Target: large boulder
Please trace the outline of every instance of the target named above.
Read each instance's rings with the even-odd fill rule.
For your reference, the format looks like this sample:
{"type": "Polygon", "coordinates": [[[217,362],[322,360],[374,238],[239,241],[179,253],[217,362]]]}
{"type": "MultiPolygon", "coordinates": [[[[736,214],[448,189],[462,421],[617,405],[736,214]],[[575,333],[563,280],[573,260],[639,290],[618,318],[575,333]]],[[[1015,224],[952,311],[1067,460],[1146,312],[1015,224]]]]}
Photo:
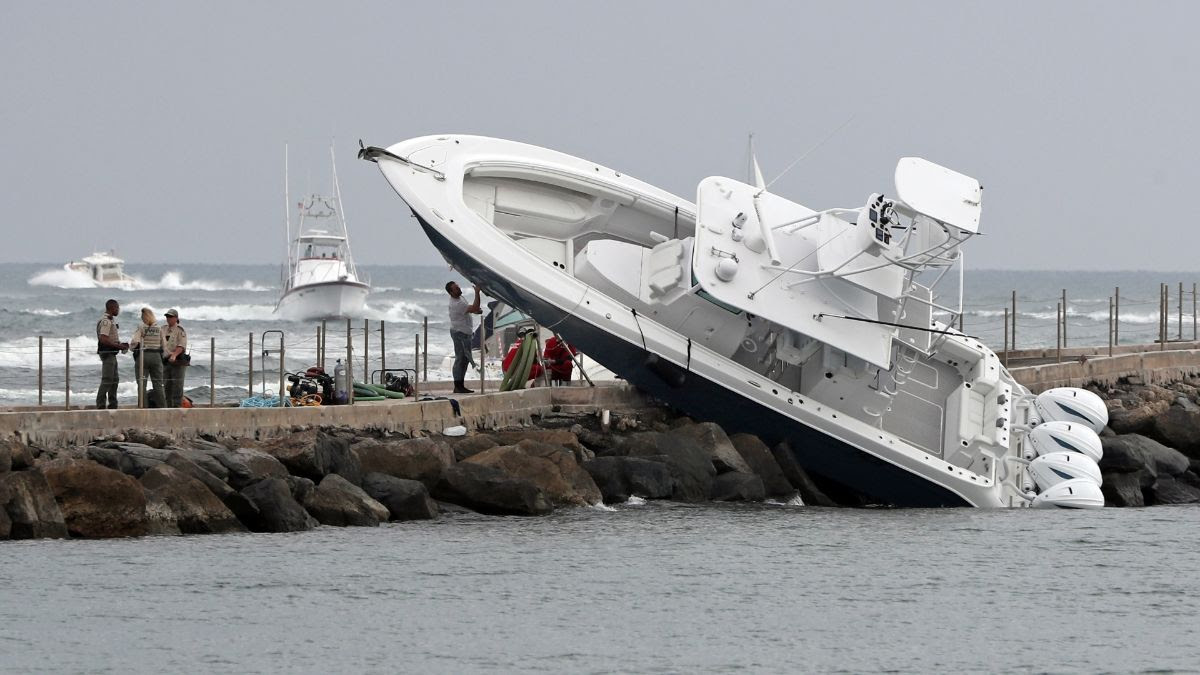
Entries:
{"type": "Polygon", "coordinates": [[[124,437],[126,441],[133,443],[141,444],[158,449],[163,449],[170,445],[174,442],[174,438],[168,434],[154,430],[141,428],[131,428],[124,431],[124,437]]]}
{"type": "Polygon", "coordinates": [[[1131,474],[1135,476],[1140,487],[1147,488],[1153,485],[1158,476],[1157,464],[1153,447],[1159,445],[1155,440],[1136,434],[1126,434],[1113,437],[1102,437],[1102,442],[1104,454],[1099,463],[1107,484],[1110,475],[1119,474],[1131,474]]]}
{"type": "Polygon", "coordinates": [[[500,446],[486,450],[463,461],[498,468],[511,476],[528,480],[541,489],[555,506],[585,506],[600,503],[604,497],[589,474],[577,464],[574,452],[563,447],[526,439],[514,445],[500,446]]]}
{"type": "Polygon", "coordinates": [[[796,490],[787,479],[771,451],[759,437],[752,434],[739,433],[728,437],[734,447],[750,467],[753,473],[760,477],[767,496],[780,496],[789,495],[796,490]]]}
{"type": "Polygon", "coordinates": [[[694,424],[681,426],[670,432],[677,437],[685,438],[698,445],[708,456],[718,473],[733,471],[745,473],[753,473],[752,469],[737,450],[720,426],[711,422],[694,424]]]}
{"type": "Polygon", "coordinates": [[[454,439],[449,441],[451,447],[456,461],[461,461],[480,452],[499,445],[492,437],[482,434],[477,434],[454,439]]]}
{"type": "Polygon", "coordinates": [[[420,480],[429,490],[436,486],[443,471],[455,463],[455,453],[448,444],[429,438],[415,438],[383,441],[369,439],[356,443],[353,448],[364,473],[375,472],[412,480],[420,480]]]}
{"type": "Polygon", "coordinates": [[[272,477],[264,479],[241,490],[241,494],[251,501],[259,513],[259,518],[254,522],[245,524],[253,531],[272,532],[288,532],[308,530],[318,525],[317,521],[293,498],[288,483],[284,479],[272,477]]]}
{"type": "Polygon", "coordinates": [[[763,483],[760,477],[754,474],[731,471],[719,475],[713,480],[711,499],[715,501],[763,501],[766,495],[763,483]]]}
{"type": "Polygon", "coordinates": [[[165,462],[171,451],[166,449],[156,448],[141,443],[125,442],[106,442],[96,445],[90,446],[87,451],[87,458],[111,469],[116,470],[136,478],[140,476],[150,469],[165,462]]]}
{"type": "Polygon", "coordinates": [[[1200,502],[1200,489],[1170,475],[1160,475],[1155,483],[1145,494],[1149,503],[1154,504],[1188,504],[1200,502]]]}
{"type": "Polygon", "coordinates": [[[1118,473],[1104,474],[1101,488],[1107,506],[1126,507],[1140,507],[1145,505],[1144,497],[1140,483],[1139,476],[1135,471],[1125,473],[1118,473]]]}
{"type": "Polygon", "coordinates": [[[388,519],[389,513],[387,507],[372,498],[360,488],[338,474],[332,473],[321,480],[317,486],[305,496],[303,504],[306,510],[322,524],[338,526],[377,526],[388,519]]]}
{"type": "Polygon", "coordinates": [[[52,488],[40,469],[0,474],[0,539],[64,538],[68,535],[63,513],[55,499],[52,488]]]}
{"type": "Polygon", "coordinates": [[[229,448],[221,444],[203,439],[195,438],[179,441],[164,448],[176,452],[222,480],[228,480],[228,471],[219,458],[230,452],[229,448]]]}
{"type": "MultiPolygon", "coordinates": [[[[151,510],[159,514],[163,505],[169,511],[174,528],[184,534],[202,534],[247,531],[232,511],[200,481],[165,463],[146,471],[139,479],[145,491],[151,510]]],[[[169,529],[162,533],[170,533],[169,529]]]]}
{"type": "Polygon", "coordinates": [[[139,536],[149,533],[149,522],[146,497],[140,483],[133,477],[90,460],[57,459],[42,464],[40,469],[44,474],[62,511],[68,531],[73,537],[104,538],[139,536]]]}
{"type": "MultiPolygon", "coordinates": [[[[713,479],[717,473],[712,461],[710,449],[695,441],[692,437],[679,435],[673,432],[643,432],[631,434],[615,447],[604,451],[607,456],[641,457],[665,463],[671,471],[673,482],[672,500],[687,502],[700,502],[708,500],[713,479]]],[[[736,454],[730,443],[729,449],[736,454]]]]}
{"type": "Polygon", "coordinates": [[[386,507],[391,520],[400,521],[431,519],[438,518],[438,505],[430,496],[424,484],[419,481],[399,478],[381,473],[367,473],[363,480],[363,490],[374,499],[386,507]]]}
{"type": "Polygon", "coordinates": [[[1108,402],[1109,418],[1108,426],[1119,434],[1138,433],[1143,433],[1152,428],[1157,417],[1165,413],[1171,405],[1167,400],[1145,401],[1133,397],[1128,403],[1115,399],[1108,402]]]}
{"type": "Polygon", "coordinates": [[[214,495],[243,523],[255,522],[259,516],[258,510],[251,501],[228,484],[179,453],[172,452],[168,457],[164,465],[169,466],[200,482],[214,495]]]}
{"type": "Polygon", "coordinates": [[[836,502],[828,496],[824,492],[813,480],[797,460],[789,444],[785,441],[772,448],[772,454],[784,475],[792,485],[799,493],[804,504],[812,506],[838,506],[836,502]]]}
{"type": "Polygon", "coordinates": [[[595,457],[595,453],[583,445],[577,435],[570,430],[560,429],[528,429],[530,430],[507,431],[494,432],[490,435],[496,440],[498,445],[514,445],[526,440],[563,447],[572,452],[577,463],[589,460],[595,457]]]}
{"type": "Polygon", "coordinates": [[[239,448],[214,457],[228,472],[227,482],[235,489],[239,490],[251,484],[269,477],[287,478],[289,474],[285,465],[273,456],[260,450],[249,448],[239,448]]]}
{"type": "Polygon", "coordinates": [[[582,467],[589,473],[602,494],[604,502],[610,504],[624,502],[635,496],[647,499],[663,499],[670,498],[674,489],[674,479],[670,469],[665,462],[636,457],[602,456],[583,463],[582,467]]]}
{"type": "Polygon", "coordinates": [[[1176,449],[1189,457],[1200,457],[1200,410],[1194,406],[1190,409],[1177,405],[1173,405],[1168,407],[1164,413],[1155,417],[1152,427],[1146,434],[1168,446],[1176,449]]]}
{"type": "Polygon", "coordinates": [[[474,462],[460,462],[443,471],[433,494],[436,499],[460,505],[482,513],[498,515],[544,515],[552,512],[553,506],[543,491],[528,480],[513,477],[494,467],[474,462]]]}
{"type": "Polygon", "coordinates": [[[351,453],[349,443],[346,438],[316,430],[308,430],[269,440],[261,445],[260,449],[279,460],[291,474],[308,478],[318,483],[329,473],[338,473],[354,484],[361,481],[362,470],[358,457],[351,453]]]}

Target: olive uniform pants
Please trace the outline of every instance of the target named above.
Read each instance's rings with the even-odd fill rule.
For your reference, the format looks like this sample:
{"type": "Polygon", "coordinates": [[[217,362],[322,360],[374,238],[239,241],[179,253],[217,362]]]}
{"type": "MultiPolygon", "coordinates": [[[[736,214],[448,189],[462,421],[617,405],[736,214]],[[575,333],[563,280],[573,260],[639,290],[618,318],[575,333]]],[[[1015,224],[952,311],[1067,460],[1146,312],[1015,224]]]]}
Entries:
{"type": "Polygon", "coordinates": [[[119,381],[119,374],[117,366],[117,353],[100,354],[102,366],[101,381],[96,398],[96,409],[103,409],[108,408],[117,409],[117,389],[119,381]]]}
{"type": "Polygon", "coordinates": [[[163,367],[165,372],[166,394],[167,407],[177,408],[181,406],[183,396],[185,375],[187,366],[181,363],[172,363],[165,360],[163,367]]]}
{"type": "MultiPolygon", "coordinates": [[[[166,402],[165,391],[163,383],[163,364],[161,351],[154,351],[146,350],[145,355],[144,373],[153,385],[153,390],[147,390],[145,380],[139,383],[142,389],[146,394],[145,401],[147,407],[166,408],[166,402]]],[[[135,360],[135,381],[139,361],[142,357],[140,353],[135,360]]]]}

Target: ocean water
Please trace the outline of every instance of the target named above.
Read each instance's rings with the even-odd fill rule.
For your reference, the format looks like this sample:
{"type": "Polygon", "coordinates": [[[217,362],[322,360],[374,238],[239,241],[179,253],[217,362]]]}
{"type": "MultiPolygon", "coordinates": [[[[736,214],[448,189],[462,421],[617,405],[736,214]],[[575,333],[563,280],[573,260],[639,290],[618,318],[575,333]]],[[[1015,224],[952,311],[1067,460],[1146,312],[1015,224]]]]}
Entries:
{"type": "MultiPolygon", "coordinates": [[[[94,328],[108,296],[122,302],[121,333],[126,340],[136,326],[138,310],[146,305],[161,313],[172,306],[178,309],[192,345],[193,364],[188,373],[188,393],[199,401],[208,401],[210,339],[214,339],[217,401],[234,401],[246,395],[249,376],[249,336],[254,334],[255,390],[260,390],[265,371],[269,390],[278,379],[277,353],[262,357],[261,335],[268,330],[284,330],[288,370],[303,369],[315,363],[317,324],[280,321],[271,314],[278,296],[280,269],[270,265],[127,265],[127,271],[141,280],[138,290],[124,291],[94,288],[86,277],[66,272],[58,264],[0,264],[0,395],[0,406],[37,403],[38,335],[43,337],[43,401],[60,405],[66,397],[66,339],[71,341],[70,383],[72,404],[91,404],[99,381],[99,362],[95,354],[94,328]]],[[[1068,294],[1067,345],[1107,345],[1109,299],[1118,285],[1121,290],[1120,338],[1122,343],[1149,343],[1157,338],[1159,284],[1171,284],[1170,335],[1193,335],[1191,287],[1200,274],[1167,272],[1070,272],[969,270],[965,278],[965,330],[1000,350],[1004,345],[1003,315],[1014,289],[1018,294],[1017,347],[1053,346],[1056,339],[1056,305],[1064,288],[1068,294]],[[1184,283],[1183,321],[1178,318],[1178,283],[1184,283]]],[[[389,367],[412,367],[415,336],[426,316],[429,320],[430,378],[448,379],[442,360],[452,349],[447,335],[445,281],[462,277],[444,267],[364,266],[374,285],[365,317],[370,320],[369,369],[379,368],[378,321],[386,321],[386,359],[389,367]]],[[[346,324],[329,325],[327,362],[345,354],[346,324]]],[[[121,399],[130,401],[136,398],[131,357],[119,357],[122,370],[121,399]]],[[[362,373],[362,320],[351,323],[357,373],[362,373]]],[[[944,300],[957,293],[956,279],[943,282],[944,300]]],[[[279,337],[268,336],[273,347],[279,337]]]]}
{"type": "Polygon", "coordinates": [[[429,522],[392,524],[377,528],[321,528],[307,533],[155,537],[130,540],[0,542],[0,670],[15,672],[662,672],[988,672],[1195,672],[1200,662],[1200,596],[1195,591],[1200,552],[1193,539],[1198,508],[1111,509],[1087,512],[1012,510],[852,510],[770,505],[686,505],[652,502],[606,510],[572,509],[534,520],[457,514],[429,522]]]}

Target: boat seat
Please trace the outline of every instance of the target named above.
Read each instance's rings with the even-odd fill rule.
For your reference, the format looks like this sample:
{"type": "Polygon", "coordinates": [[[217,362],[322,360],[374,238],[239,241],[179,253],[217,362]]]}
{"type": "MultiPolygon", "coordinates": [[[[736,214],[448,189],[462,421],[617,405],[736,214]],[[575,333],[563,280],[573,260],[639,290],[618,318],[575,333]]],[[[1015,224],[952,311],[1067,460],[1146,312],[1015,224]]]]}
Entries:
{"type": "Polygon", "coordinates": [[[691,256],[694,239],[690,237],[682,240],[673,239],[662,242],[655,246],[643,260],[642,281],[643,279],[642,298],[648,302],[667,304],[687,293],[691,287],[691,256]]]}

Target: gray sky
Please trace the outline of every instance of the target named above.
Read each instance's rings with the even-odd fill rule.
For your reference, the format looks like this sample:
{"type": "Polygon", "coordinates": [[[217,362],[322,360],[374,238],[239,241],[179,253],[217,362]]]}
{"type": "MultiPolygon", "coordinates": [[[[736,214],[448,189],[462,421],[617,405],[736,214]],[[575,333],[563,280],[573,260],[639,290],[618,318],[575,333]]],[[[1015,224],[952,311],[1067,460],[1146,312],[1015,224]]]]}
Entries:
{"type": "Polygon", "coordinates": [[[767,180],[856,113],[854,120],[775,185],[773,191],[812,207],[859,206],[872,191],[891,192],[896,159],[916,154],[976,177],[985,185],[983,233],[966,247],[968,266],[989,268],[1194,270],[1199,231],[1190,197],[1199,183],[1197,124],[1200,3],[1030,2],[663,2],[191,3],[0,2],[0,220],[6,240],[0,261],[60,262],[109,245],[132,262],[279,262],[283,255],[282,145],[292,144],[292,190],[327,185],[329,139],[338,139],[339,170],[354,248],[360,262],[430,264],[441,262],[373,164],[353,159],[357,138],[378,146],[441,131],[513,138],[585,157],[692,199],[699,180],[714,173],[744,178],[747,133],[753,130],[767,180]]]}

